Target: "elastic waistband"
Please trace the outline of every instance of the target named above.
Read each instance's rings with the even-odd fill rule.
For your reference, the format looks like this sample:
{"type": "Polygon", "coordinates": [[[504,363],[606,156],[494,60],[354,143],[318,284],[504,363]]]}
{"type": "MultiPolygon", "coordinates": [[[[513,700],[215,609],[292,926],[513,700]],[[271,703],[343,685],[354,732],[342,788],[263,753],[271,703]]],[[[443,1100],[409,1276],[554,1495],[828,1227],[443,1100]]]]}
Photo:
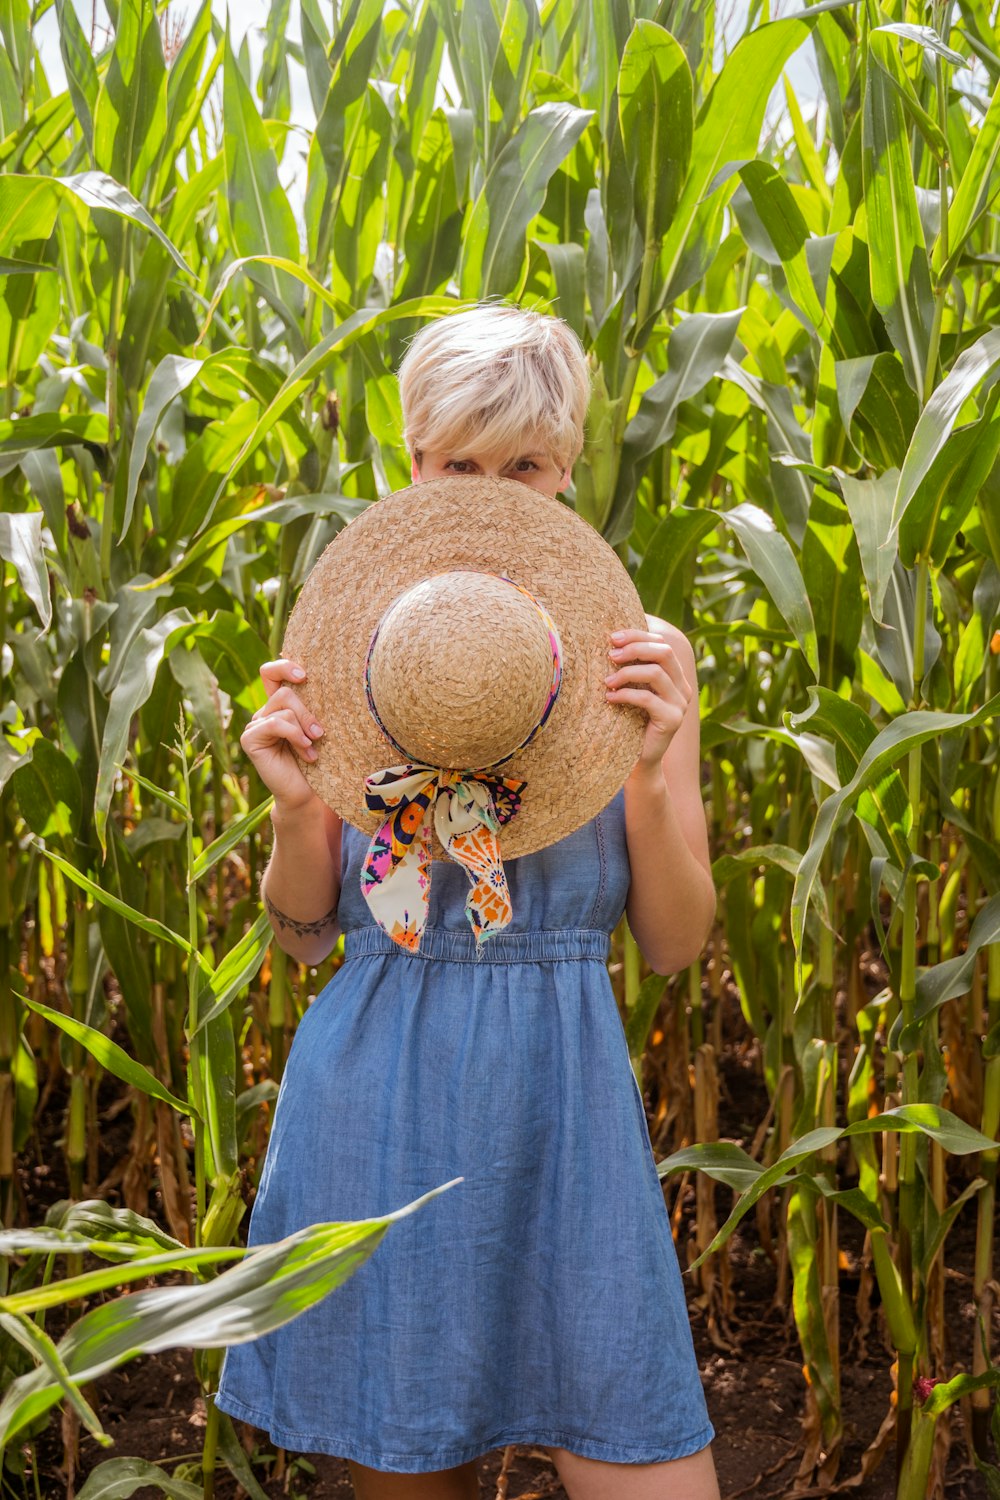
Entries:
{"type": "Polygon", "coordinates": [[[484,941],[482,954],[477,956],[474,933],[427,927],[421,935],[419,952],[402,949],[378,925],[347,929],[344,934],[344,961],[354,957],[376,954],[390,954],[408,959],[428,959],[475,963],[491,962],[507,963],[596,959],[606,962],[610,951],[610,935],[602,929],[565,929],[539,930],[520,933],[498,932],[484,941]]]}

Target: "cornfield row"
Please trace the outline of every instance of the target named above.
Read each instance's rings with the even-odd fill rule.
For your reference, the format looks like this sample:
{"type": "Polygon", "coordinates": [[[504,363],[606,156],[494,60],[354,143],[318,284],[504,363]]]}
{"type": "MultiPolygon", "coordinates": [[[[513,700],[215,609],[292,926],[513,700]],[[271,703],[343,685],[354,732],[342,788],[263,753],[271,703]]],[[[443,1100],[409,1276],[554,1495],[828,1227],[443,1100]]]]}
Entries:
{"type": "MultiPolygon", "coordinates": [[[[409,483],[394,370],[422,321],[488,296],[558,311],[590,351],[594,396],[571,499],[632,570],[646,608],[682,626],[696,643],[719,918],[705,974],[647,975],[625,926],[615,936],[614,973],[634,1066],[667,1028],[691,1069],[652,1127],[666,1187],[695,1174],[697,1289],[715,1328],[734,1315],[726,1240],[751,1208],[792,1303],[808,1390],[799,1481],[831,1487],[843,1456],[838,1271],[844,1215],[860,1222],[897,1370],[894,1412],[899,1500],[940,1489],[939,1416],[962,1398],[984,1475],[996,1416],[996,1187],[1000,1112],[1000,277],[1000,27],[985,0],[828,0],[777,20],[753,3],[745,32],[714,75],[714,8],[688,0],[413,0],[301,0],[301,30],[289,34],[289,0],[271,5],[259,71],[203,4],[182,28],[153,0],[109,0],[113,33],[90,38],[70,0],[55,0],[67,89],[51,93],[34,35],[48,4],[0,5],[0,719],[0,1213],[1,1437],[10,1484],[59,1402],[102,1439],[82,1386],[140,1351],[191,1345],[210,1393],[238,1311],[261,1334],[333,1288],[392,1225],[318,1226],[245,1258],[240,1230],[294,1023],[340,959],[305,972],[276,946],[256,893],[267,852],[269,797],[235,749],[300,585],[331,536],[381,494],[409,483]],[[752,1152],[716,1138],[721,996],[731,977],[770,1103],[752,1152]],[[66,1199],[32,1227],[15,1165],[49,1099],[65,1093],[66,1199]],[[963,1205],[976,1216],[976,1335],[956,1371],[945,1368],[943,1288],[950,1230],[963,1205]],[[785,79],[787,139],[761,139],[768,97],[811,36],[824,108],[808,120],[785,79]],[[98,1090],[110,1075],[128,1088],[132,1141],[110,1180],[97,1180],[98,1090]],[[303,68],[313,108],[301,226],[282,187],[302,134],[291,126],[290,61],[303,68]],[[194,1278],[183,1302],[162,1287],[111,1297],[128,1282],[183,1270],[194,1278]],[[718,1182],[734,1192],[729,1219],[716,1219],[718,1182]]],[[[219,1462],[254,1484],[226,1420],[209,1403],[202,1490],[211,1496],[219,1462]]]]}

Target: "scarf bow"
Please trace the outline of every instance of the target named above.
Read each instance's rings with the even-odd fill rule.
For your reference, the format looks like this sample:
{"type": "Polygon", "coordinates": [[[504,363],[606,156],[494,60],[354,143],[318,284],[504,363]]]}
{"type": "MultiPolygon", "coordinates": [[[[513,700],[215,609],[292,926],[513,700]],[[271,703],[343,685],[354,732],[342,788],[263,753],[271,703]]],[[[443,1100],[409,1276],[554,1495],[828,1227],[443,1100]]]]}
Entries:
{"type": "Polygon", "coordinates": [[[399,946],[417,953],[428,914],[432,864],[428,809],[433,807],[434,828],[447,854],[466,869],[471,885],[464,907],[480,952],[483,939],[508,925],[513,914],[497,838],[498,830],[517,813],[527,782],[485,771],[463,771],[437,768],[421,762],[405,762],[365,777],[365,799],[369,809],[389,813],[371,840],[361,874],[361,890],[375,920],[399,946]]]}

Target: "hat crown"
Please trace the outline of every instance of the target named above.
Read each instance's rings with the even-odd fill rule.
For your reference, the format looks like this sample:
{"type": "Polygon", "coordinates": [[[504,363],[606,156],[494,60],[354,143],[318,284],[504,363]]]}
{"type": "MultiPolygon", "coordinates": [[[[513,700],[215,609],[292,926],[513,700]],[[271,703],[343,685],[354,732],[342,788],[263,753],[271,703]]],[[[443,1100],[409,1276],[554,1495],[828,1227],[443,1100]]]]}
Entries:
{"type": "Polygon", "coordinates": [[[456,569],[426,577],[396,597],[381,618],[374,633],[367,662],[369,702],[382,729],[408,759],[443,768],[482,769],[497,764],[517,751],[536,731],[552,702],[555,658],[558,673],[558,636],[554,641],[544,611],[525,590],[508,577],[472,569],[456,569]]]}

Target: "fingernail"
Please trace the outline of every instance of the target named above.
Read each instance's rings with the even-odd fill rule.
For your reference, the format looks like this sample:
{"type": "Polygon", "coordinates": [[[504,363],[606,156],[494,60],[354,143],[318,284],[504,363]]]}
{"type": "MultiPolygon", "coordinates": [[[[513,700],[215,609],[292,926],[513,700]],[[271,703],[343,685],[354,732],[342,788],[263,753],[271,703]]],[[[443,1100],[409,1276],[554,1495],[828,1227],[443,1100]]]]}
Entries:
{"type": "Polygon", "coordinates": [[[611,633],[611,639],[617,641],[623,641],[625,637],[625,631],[616,631],[611,633]]]}
{"type": "Polygon", "coordinates": [[[321,727],[318,723],[314,722],[309,727],[309,732],[315,736],[321,735],[323,731],[321,727]]]}
{"type": "Polygon", "coordinates": [[[305,674],[303,669],[299,667],[292,668],[292,676],[298,679],[304,678],[305,674]]]}
{"type": "Polygon", "coordinates": [[[606,682],[610,683],[613,679],[616,674],[612,673],[607,675],[605,679],[606,682]]]}

